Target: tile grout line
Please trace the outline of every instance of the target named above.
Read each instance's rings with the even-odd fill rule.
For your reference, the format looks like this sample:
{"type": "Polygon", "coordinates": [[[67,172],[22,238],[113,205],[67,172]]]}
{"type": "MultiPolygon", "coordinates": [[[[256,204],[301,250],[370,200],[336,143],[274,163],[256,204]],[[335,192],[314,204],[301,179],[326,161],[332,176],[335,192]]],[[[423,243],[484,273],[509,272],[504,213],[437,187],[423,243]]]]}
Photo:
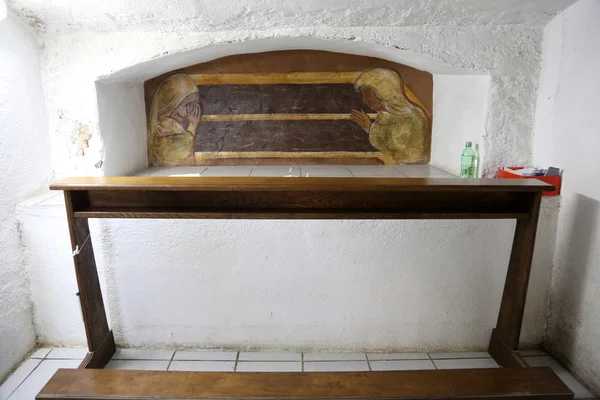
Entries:
{"type": "MultiPolygon", "coordinates": [[[[17,386],[7,397],[7,400],[18,390],[33,373],[45,359],[46,358],[42,358],[40,361],[21,382],[17,386]]],[[[5,383],[7,379],[13,374],[9,375],[5,381],[5,383]]],[[[33,358],[27,358],[30,360],[33,358]]]]}
{"type": "Polygon", "coordinates": [[[432,355],[428,352],[427,354],[430,360],[434,366],[434,370],[435,369],[437,370],[438,368],[433,359],[431,356],[432,355]]]}
{"type": "MultiPolygon", "coordinates": [[[[443,358],[436,358],[435,360],[453,360],[470,359],[493,359],[493,357],[445,357],[443,358]]],[[[434,359],[430,356],[430,357],[433,361],[434,359]]]]}
{"type": "MultiPolygon", "coordinates": [[[[120,361],[168,361],[173,360],[172,356],[170,359],[160,358],[120,358],[114,359],[116,358],[111,358],[111,360],[120,361]]],[[[175,360],[178,361],[228,361],[226,360],[175,360]]],[[[63,360],[67,360],[65,359],[60,359],[63,360]]]]}
{"type": "Polygon", "coordinates": [[[239,350],[236,354],[236,358],[234,366],[234,372],[236,372],[237,371],[238,363],[240,355],[240,351],[239,350]]]}
{"type": "Polygon", "coordinates": [[[168,371],[171,365],[177,351],[173,351],[173,353],[169,362],[167,366],[166,371],[168,371]]]}

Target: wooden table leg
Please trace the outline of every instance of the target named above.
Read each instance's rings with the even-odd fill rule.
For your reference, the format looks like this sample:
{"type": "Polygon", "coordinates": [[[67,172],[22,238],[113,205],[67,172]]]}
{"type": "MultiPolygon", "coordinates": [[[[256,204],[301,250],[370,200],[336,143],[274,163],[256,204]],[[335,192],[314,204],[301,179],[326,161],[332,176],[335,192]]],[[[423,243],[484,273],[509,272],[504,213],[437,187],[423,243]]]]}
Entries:
{"type": "Polygon", "coordinates": [[[73,204],[79,200],[73,192],[65,191],[65,200],[72,247],[73,251],[78,253],[73,256],[76,275],[89,352],[79,368],[102,368],[110,359],[116,349],[112,333],[109,329],[99,280],[87,218],[75,218],[73,212],[73,204]]]}
{"type": "Polygon", "coordinates": [[[496,361],[503,367],[526,367],[527,365],[517,352],[525,305],[535,241],[541,198],[541,193],[532,193],[530,197],[529,211],[528,216],[517,219],[517,221],[506,279],[503,295],[496,328],[493,330],[489,346],[489,352],[496,361]]]}

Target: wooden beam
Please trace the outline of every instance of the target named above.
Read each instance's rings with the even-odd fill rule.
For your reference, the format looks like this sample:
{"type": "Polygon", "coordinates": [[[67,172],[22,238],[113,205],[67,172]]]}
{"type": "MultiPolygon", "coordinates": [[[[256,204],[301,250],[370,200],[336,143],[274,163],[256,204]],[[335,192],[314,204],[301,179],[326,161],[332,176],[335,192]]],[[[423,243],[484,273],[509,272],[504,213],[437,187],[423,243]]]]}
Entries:
{"type": "Polygon", "coordinates": [[[506,368],[518,368],[527,367],[527,364],[517,351],[509,347],[498,334],[498,330],[494,329],[491,336],[488,351],[498,364],[506,368]]]}
{"type": "Polygon", "coordinates": [[[145,400],[156,399],[292,399],[297,400],[338,399],[440,399],[444,398],[461,399],[534,399],[560,400],[573,399],[573,394],[548,367],[520,369],[480,369],[370,372],[272,373],[184,372],[111,370],[78,370],[60,369],[50,380],[37,396],[37,400],[74,400],[127,399],[145,400]]]}
{"type": "Polygon", "coordinates": [[[525,183],[520,180],[489,180],[393,178],[281,178],[161,177],[116,177],[112,178],[75,178],[57,183],[51,187],[64,189],[81,200],[71,209],[76,218],[163,218],[324,219],[438,219],[459,218],[470,219],[527,218],[531,197],[549,186],[537,181],[525,183]]]}
{"type": "MultiPolygon", "coordinates": [[[[81,193],[65,191],[65,201],[74,263],[87,341],[89,352],[94,353],[98,350],[104,351],[108,348],[116,346],[109,330],[97,270],[88,222],[87,218],[77,218],[74,213],[76,209],[83,207],[87,204],[87,197],[81,193]],[[111,342],[102,344],[107,340],[111,342]]],[[[101,368],[104,364],[95,366],[101,368]]]]}
{"type": "Polygon", "coordinates": [[[88,369],[103,368],[110,360],[116,351],[116,348],[112,331],[109,331],[109,333],[94,352],[89,352],[85,357],[79,367],[81,369],[88,369]]]}
{"type": "MultiPolygon", "coordinates": [[[[380,191],[366,192],[339,191],[305,192],[287,191],[283,189],[279,192],[271,191],[264,192],[259,190],[252,192],[226,191],[201,191],[179,192],[173,197],[169,192],[148,190],[130,191],[91,191],[87,192],[88,204],[81,208],[74,210],[76,216],[81,218],[102,217],[126,218],[136,214],[143,215],[147,218],[164,218],[161,214],[176,215],[180,213],[191,217],[196,214],[198,218],[210,218],[279,219],[283,218],[298,219],[330,219],[335,218],[346,219],[444,219],[453,218],[476,219],[489,219],[522,217],[525,213],[517,199],[521,196],[525,202],[530,193],[512,194],[508,193],[482,192],[476,196],[468,195],[459,192],[437,191],[414,193],[380,191]]],[[[301,178],[283,178],[292,180],[301,178]]]]}
{"type": "Polygon", "coordinates": [[[497,324],[492,336],[489,349],[491,354],[501,365],[509,367],[519,366],[520,362],[512,362],[508,351],[517,352],[529,280],[535,242],[541,198],[541,193],[532,194],[527,204],[527,214],[517,220],[507,274],[497,324]]]}

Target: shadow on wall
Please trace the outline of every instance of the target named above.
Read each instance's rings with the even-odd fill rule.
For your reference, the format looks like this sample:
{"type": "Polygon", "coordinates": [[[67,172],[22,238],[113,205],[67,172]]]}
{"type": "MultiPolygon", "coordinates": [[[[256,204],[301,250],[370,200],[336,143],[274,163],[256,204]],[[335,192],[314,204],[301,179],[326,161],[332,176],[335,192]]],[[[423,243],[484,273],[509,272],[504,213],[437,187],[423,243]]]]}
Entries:
{"type": "Polygon", "coordinates": [[[580,194],[576,194],[571,207],[573,213],[571,217],[572,223],[570,231],[563,236],[567,242],[565,246],[567,250],[563,265],[558,266],[557,276],[553,277],[558,282],[552,298],[550,328],[555,331],[550,334],[551,347],[563,361],[572,360],[575,354],[578,326],[581,322],[584,309],[584,297],[585,283],[592,271],[588,270],[593,266],[592,255],[594,248],[595,233],[598,229],[597,223],[600,210],[600,203],[596,200],[580,194]]]}

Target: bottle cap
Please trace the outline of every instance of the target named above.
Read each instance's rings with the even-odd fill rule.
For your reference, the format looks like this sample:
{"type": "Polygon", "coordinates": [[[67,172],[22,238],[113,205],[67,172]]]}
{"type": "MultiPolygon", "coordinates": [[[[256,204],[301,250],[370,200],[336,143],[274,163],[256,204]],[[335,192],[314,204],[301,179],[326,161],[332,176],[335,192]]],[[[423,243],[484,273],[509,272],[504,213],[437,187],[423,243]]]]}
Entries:
{"type": "Polygon", "coordinates": [[[467,141],[466,143],[466,147],[471,147],[472,146],[472,142],[471,141],[467,141]]]}

